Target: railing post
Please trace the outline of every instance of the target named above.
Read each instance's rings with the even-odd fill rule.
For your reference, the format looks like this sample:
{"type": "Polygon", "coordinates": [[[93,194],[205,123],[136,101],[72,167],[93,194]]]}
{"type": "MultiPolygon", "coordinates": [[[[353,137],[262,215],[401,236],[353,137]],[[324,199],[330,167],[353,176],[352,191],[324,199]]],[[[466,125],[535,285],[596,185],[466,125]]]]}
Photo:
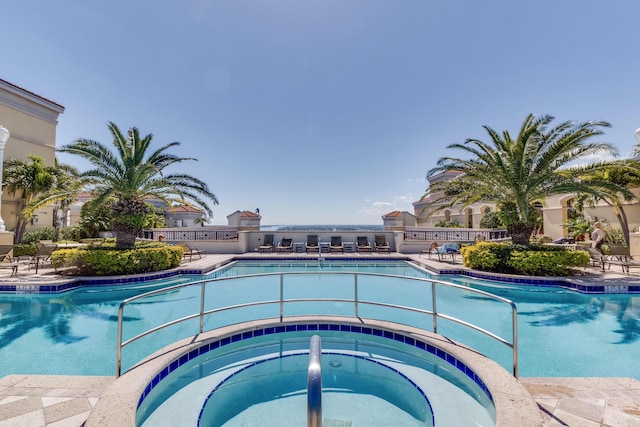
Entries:
{"type": "Polygon", "coordinates": [[[205,283],[202,283],[201,287],[201,291],[200,312],[200,316],[199,323],[200,321],[199,329],[199,333],[202,334],[204,329],[204,317],[205,297],[205,283]]]}
{"type": "Polygon", "coordinates": [[[355,317],[358,318],[359,316],[359,305],[358,286],[358,274],[354,274],[354,291],[355,297],[354,295],[355,301],[355,317]]]}
{"type": "Polygon", "coordinates": [[[322,386],[321,363],[321,340],[319,335],[311,336],[309,356],[308,377],[307,385],[308,389],[308,406],[307,427],[322,427],[322,386]]]}
{"type": "Polygon", "coordinates": [[[517,319],[517,310],[516,306],[512,302],[512,326],[513,334],[512,338],[513,354],[513,374],[515,378],[518,378],[518,335],[517,328],[518,330],[517,319]]]}
{"type": "Polygon", "coordinates": [[[438,328],[437,325],[437,314],[436,293],[436,284],[433,282],[431,282],[432,292],[432,306],[433,328],[433,332],[436,333],[438,328]]]}
{"type": "Polygon", "coordinates": [[[284,309],[283,304],[284,306],[284,299],[283,280],[284,275],[282,272],[280,275],[280,322],[283,322],[283,317],[284,309]]]}
{"type": "Polygon", "coordinates": [[[119,307],[118,314],[117,337],[116,362],[116,379],[121,375],[122,367],[122,340],[123,330],[122,332],[123,326],[123,306],[122,303],[119,307]]]}

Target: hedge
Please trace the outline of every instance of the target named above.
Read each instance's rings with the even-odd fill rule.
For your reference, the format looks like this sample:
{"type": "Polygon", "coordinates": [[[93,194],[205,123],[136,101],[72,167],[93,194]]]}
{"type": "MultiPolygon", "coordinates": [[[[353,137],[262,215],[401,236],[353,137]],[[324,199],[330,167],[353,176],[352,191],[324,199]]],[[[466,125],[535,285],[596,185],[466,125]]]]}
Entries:
{"type": "Polygon", "coordinates": [[[51,260],[54,268],[76,267],[72,274],[102,276],[135,274],[159,271],[177,267],[181,262],[183,255],[183,249],[177,246],[161,245],[142,247],[126,250],[118,250],[107,247],[91,248],[81,248],[59,249],[52,253],[51,260]]]}
{"type": "Polygon", "coordinates": [[[588,252],[579,250],[569,251],[563,248],[540,245],[527,246],[485,242],[481,242],[476,245],[463,247],[461,251],[464,265],[470,268],[479,270],[503,273],[543,276],[563,276],[571,274],[575,268],[587,266],[590,258],[588,252]]]}

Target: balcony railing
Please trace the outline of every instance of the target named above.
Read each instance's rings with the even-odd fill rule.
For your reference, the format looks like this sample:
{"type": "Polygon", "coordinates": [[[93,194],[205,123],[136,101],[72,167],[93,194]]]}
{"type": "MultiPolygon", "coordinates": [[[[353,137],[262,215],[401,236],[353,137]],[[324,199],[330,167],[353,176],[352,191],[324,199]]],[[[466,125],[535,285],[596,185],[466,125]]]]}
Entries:
{"type": "Polygon", "coordinates": [[[479,237],[484,240],[494,240],[510,237],[505,229],[473,229],[436,227],[438,228],[426,228],[404,229],[404,241],[418,241],[457,242],[473,242],[479,237]]]}
{"type": "Polygon", "coordinates": [[[192,240],[215,241],[223,241],[238,240],[238,230],[207,230],[206,228],[200,229],[187,229],[175,228],[177,229],[163,230],[143,230],[143,238],[153,240],[158,240],[158,235],[164,235],[166,241],[183,241],[192,240]]]}

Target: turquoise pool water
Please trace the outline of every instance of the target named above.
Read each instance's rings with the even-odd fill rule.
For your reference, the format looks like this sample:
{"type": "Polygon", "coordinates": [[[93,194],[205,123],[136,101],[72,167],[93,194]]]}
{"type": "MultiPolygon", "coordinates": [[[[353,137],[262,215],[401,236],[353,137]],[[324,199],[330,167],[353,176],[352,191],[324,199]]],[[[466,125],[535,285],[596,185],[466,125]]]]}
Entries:
{"type": "MultiPolygon", "coordinates": [[[[640,295],[585,295],[557,288],[539,288],[493,283],[454,276],[443,276],[442,279],[489,291],[514,301],[518,308],[520,376],[626,376],[640,378],[637,356],[640,352],[640,295]]],[[[0,294],[0,376],[14,373],[25,374],[113,375],[115,371],[115,354],[118,304],[124,299],[165,285],[161,283],[146,283],[142,285],[82,289],[56,295],[26,295],[0,294]]],[[[197,310],[200,292],[196,289],[185,289],[132,306],[125,314],[125,332],[130,336],[177,317],[197,310]]],[[[470,294],[450,299],[444,295],[442,308],[472,318],[485,328],[507,335],[510,314],[497,305],[483,301],[470,294]]],[[[487,354],[509,369],[512,357],[508,349],[452,324],[441,322],[439,332],[464,342],[487,354]]],[[[212,286],[212,296],[220,305],[241,301],[249,294],[255,297],[271,295],[278,285],[275,279],[257,289],[251,282],[238,283],[230,287],[221,282],[212,286]]],[[[362,291],[387,297],[395,303],[427,303],[427,291],[417,284],[389,287],[384,280],[370,281],[362,291]]],[[[428,273],[406,264],[377,263],[372,266],[361,263],[338,266],[325,263],[322,271],[360,271],[402,274],[412,277],[428,277],[428,273]]],[[[319,268],[316,262],[257,267],[238,265],[224,271],[223,276],[234,276],[272,269],[302,269],[306,271],[319,268]]],[[[347,279],[312,274],[314,282],[311,288],[319,295],[326,289],[347,294],[351,288],[347,279]]],[[[153,345],[159,348],[185,336],[192,335],[197,322],[186,322],[154,337],[153,345]]],[[[135,343],[124,351],[124,367],[129,366],[148,354],[148,342],[135,343]]],[[[237,313],[239,321],[251,318],[251,313],[237,313]]],[[[334,304],[330,309],[339,314],[346,308],[334,304]]],[[[377,313],[372,309],[361,315],[371,317],[377,313]]],[[[309,287],[308,283],[299,285],[299,292],[309,287]]],[[[195,280],[191,277],[171,282],[195,280]]]]}

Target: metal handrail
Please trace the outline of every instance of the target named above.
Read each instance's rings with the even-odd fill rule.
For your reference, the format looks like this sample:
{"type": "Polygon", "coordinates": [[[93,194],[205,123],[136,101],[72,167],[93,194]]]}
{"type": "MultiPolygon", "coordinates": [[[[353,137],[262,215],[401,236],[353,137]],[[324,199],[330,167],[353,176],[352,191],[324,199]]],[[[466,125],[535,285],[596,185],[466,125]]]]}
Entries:
{"type": "Polygon", "coordinates": [[[517,323],[517,308],[511,300],[480,290],[435,279],[410,277],[386,274],[343,272],[293,272],[281,273],[265,273],[221,278],[207,279],[173,286],[144,293],[124,300],[119,306],[118,313],[117,345],[116,352],[116,378],[122,374],[122,351],[124,347],[144,337],[173,325],[199,317],[199,333],[204,333],[204,318],[208,315],[236,309],[263,305],[278,304],[280,322],[284,322],[284,306],[291,303],[312,302],[338,302],[354,304],[354,317],[359,317],[359,306],[364,305],[386,307],[425,314],[432,317],[433,327],[433,332],[438,334],[438,318],[454,322],[483,334],[510,348],[513,354],[513,375],[518,378],[518,346],[517,323]],[[192,286],[200,286],[200,308],[198,313],[194,313],[168,322],[150,329],[123,341],[123,330],[124,308],[129,304],[138,300],[192,286]],[[480,327],[452,316],[437,312],[437,285],[461,290],[478,294],[487,298],[510,305],[512,313],[512,337],[510,341],[480,327]],[[426,282],[431,284],[431,310],[377,301],[361,300],[359,296],[359,276],[365,276],[386,277],[395,279],[426,282]],[[279,298],[232,305],[209,310],[205,310],[205,300],[207,284],[230,280],[264,277],[279,276],[279,298]],[[284,299],[284,276],[307,275],[319,275],[350,275],[354,277],[354,299],[344,298],[302,298],[284,299]]]}
{"type": "Polygon", "coordinates": [[[310,340],[309,359],[307,385],[307,427],[322,427],[322,372],[321,365],[321,338],[317,335],[313,335],[310,340]]]}

